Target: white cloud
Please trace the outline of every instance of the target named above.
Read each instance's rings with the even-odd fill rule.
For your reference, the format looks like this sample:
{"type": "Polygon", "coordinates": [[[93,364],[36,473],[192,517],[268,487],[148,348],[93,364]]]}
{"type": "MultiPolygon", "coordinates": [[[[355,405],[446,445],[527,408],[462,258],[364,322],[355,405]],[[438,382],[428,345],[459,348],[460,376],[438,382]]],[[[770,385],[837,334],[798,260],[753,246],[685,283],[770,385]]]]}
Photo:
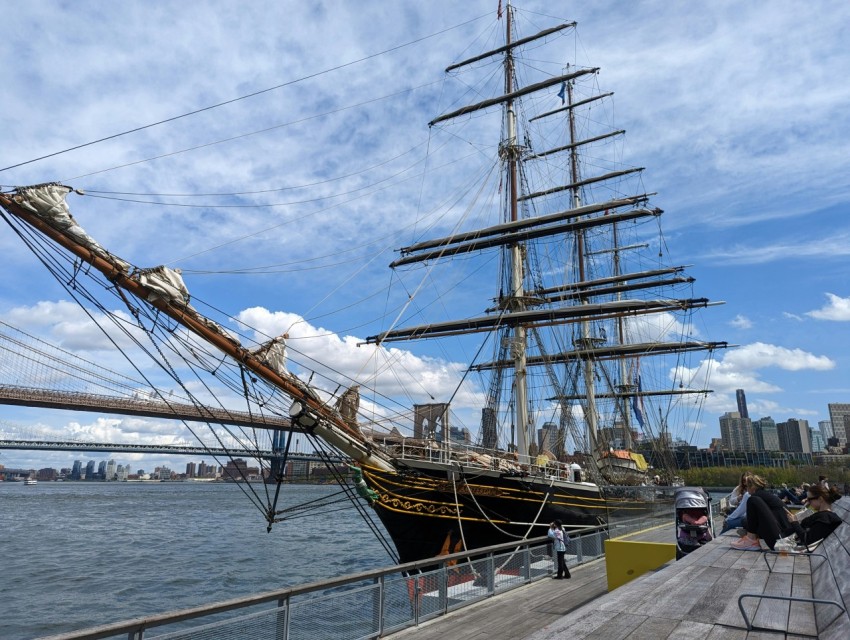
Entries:
{"type": "Polygon", "coordinates": [[[729,351],[722,360],[722,365],[733,367],[740,371],[754,371],[774,367],[789,371],[814,370],[830,370],[837,366],[835,362],[826,356],[817,356],[800,349],[790,349],[775,345],[756,342],[729,351]]]}
{"type": "Polygon", "coordinates": [[[695,339],[699,337],[698,329],[693,325],[689,327],[690,332],[686,331],[686,326],[673,314],[664,312],[652,315],[645,315],[627,318],[626,321],[628,342],[637,343],[660,341],[673,341],[681,339],[695,339]]]}
{"type": "MultiPolygon", "coordinates": [[[[810,371],[829,371],[836,367],[836,363],[826,356],[817,356],[800,349],[790,349],[774,345],[757,342],[728,350],[720,361],[704,360],[695,368],[680,368],[677,374],[682,380],[701,380],[708,376],[709,386],[716,392],[707,396],[706,405],[711,412],[720,413],[736,409],[735,390],[744,389],[749,397],[762,394],[774,394],[786,391],[781,386],[768,379],[774,369],[793,372],[810,371]]],[[[803,411],[796,411],[797,415],[802,415],[803,411]]]]}
{"type": "MultiPolygon", "coordinates": [[[[407,350],[362,344],[363,339],[353,336],[340,336],[326,329],[312,325],[296,314],[280,311],[274,312],[262,307],[253,307],[240,312],[236,319],[259,332],[256,336],[257,341],[266,341],[266,337],[289,333],[288,347],[289,359],[296,363],[297,373],[305,377],[312,371],[318,372],[344,389],[354,381],[363,382],[378,387],[385,395],[393,397],[407,397],[411,404],[432,402],[434,398],[451,398],[460,382],[465,365],[427,357],[420,357],[407,350]]],[[[466,382],[455,398],[459,408],[471,402],[480,401],[480,394],[466,382]]],[[[316,383],[329,391],[335,390],[332,385],[317,378],[316,383]]]]}
{"type": "Polygon", "coordinates": [[[741,329],[749,329],[753,326],[751,320],[745,316],[738,314],[734,319],[729,322],[730,325],[736,328],[741,329]]]}
{"type": "Polygon", "coordinates": [[[820,309],[807,312],[806,315],[819,320],[850,321],[850,297],[843,298],[831,293],[827,293],[828,303],[820,309]]]}
{"type": "MultiPolygon", "coordinates": [[[[748,265],[765,264],[789,260],[789,256],[794,256],[798,260],[806,258],[822,259],[827,258],[832,259],[850,256],[850,232],[844,232],[826,228],[813,228],[809,233],[823,234],[822,237],[810,238],[800,238],[798,232],[788,231],[790,237],[770,243],[763,242],[752,245],[738,244],[721,248],[714,248],[702,255],[702,260],[719,261],[737,265],[748,265]]],[[[748,217],[748,222],[753,223],[759,222],[756,218],[748,217]]],[[[796,211],[792,217],[799,218],[800,212],[796,211]]],[[[768,215],[764,221],[777,217],[768,215]]]]}

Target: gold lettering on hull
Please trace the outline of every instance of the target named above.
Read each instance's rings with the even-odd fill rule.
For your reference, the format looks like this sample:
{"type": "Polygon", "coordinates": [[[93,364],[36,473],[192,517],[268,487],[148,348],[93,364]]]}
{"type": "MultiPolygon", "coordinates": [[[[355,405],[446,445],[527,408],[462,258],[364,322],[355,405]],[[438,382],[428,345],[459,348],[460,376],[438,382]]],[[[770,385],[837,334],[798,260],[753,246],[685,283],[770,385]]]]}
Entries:
{"type": "Polygon", "coordinates": [[[434,486],[434,490],[451,494],[456,490],[457,493],[467,495],[472,494],[476,496],[502,497],[506,495],[499,488],[476,486],[473,492],[467,484],[460,484],[454,487],[448,482],[439,482],[434,486]]]}

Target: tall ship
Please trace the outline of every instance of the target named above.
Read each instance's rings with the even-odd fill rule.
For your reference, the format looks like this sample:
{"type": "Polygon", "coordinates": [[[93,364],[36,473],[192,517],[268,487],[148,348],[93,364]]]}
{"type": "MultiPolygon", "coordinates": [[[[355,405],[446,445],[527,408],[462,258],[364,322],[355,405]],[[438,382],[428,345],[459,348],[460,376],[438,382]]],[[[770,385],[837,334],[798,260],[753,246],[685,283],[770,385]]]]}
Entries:
{"type": "MultiPolygon", "coordinates": [[[[296,434],[312,443],[374,530],[388,534],[398,560],[403,562],[542,535],[556,518],[570,530],[607,523],[611,517],[639,516],[652,507],[659,486],[675,481],[670,449],[674,435],[691,426],[708,390],[686,358],[707,357],[727,344],[700,339],[694,314],[713,303],[692,293],[694,281],[683,265],[669,264],[654,195],[643,189],[642,168],[624,165],[615,155],[625,132],[610,125],[607,113],[613,94],[599,88],[599,69],[565,62],[577,24],[567,22],[525,32],[511,2],[497,16],[500,44],[446,68],[453,105],[427,123],[432,135],[474,151],[478,162],[463,197],[441,206],[439,222],[427,234],[416,231],[389,266],[406,302],[384,326],[360,340],[382,370],[405,367],[404,348],[440,353],[469,355],[453,394],[403,406],[398,397],[421,397],[416,380],[400,391],[385,382],[403,380],[365,370],[358,378],[334,373],[333,363],[318,363],[295,349],[288,333],[265,335],[219,310],[227,304],[196,301],[179,271],[165,266],[139,266],[102,245],[85,231],[85,195],[70,185],[50,183],[19,187],[0,194],[5,220],[120,350],[143,378],[140,354],[151,359],[177,388],[180,402],[257,417],[228,432],[227,447],[243,459],[269,445],[277,455],[262,467],[267,480],[264,491],[245,486],[270,527],[288,518],[278,501],[296,434]],[[446,303],[419,292],[450,282],[454,285],[446,303]],[[69,199],[81,221],[71,216],[69,199]]],[[[185,424],[194,431],[207,427],[223,447],[219,418],[185,424]]],[[[179,402],[152,382],[150,398],[166,404],[179,402]]],[[[432,188],[434,202],[443,198],[439,183],[432,188]]]]}

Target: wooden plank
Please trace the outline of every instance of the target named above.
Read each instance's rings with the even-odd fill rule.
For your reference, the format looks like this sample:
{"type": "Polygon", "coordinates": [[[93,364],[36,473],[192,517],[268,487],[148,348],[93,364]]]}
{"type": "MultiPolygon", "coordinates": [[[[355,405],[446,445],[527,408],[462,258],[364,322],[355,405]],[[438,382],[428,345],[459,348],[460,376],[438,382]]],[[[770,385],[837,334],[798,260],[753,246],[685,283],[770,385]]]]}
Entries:
{"type": "Polygon", "coordinates": [[[666,571],[666,579],[659,588],[648,594],[640,608],[640,612],[651,616],[672,618],[682,620],[695,603],[702,601],[704,594],[723,574],[723,570],[710,567],[692,567],[692,571],[686,570],[690,567],[683,567],[684,571],[675,572],[666,571]]]}
{"type": "Polygon", "coordinates": [[[848,620],[846,615],[842,614],[836,621],[829,625],[829,627],[822,632],[819,632],[818,636],[819,640],[847,640],[850,636],[850,622],[848,620]]]}
{"type": "MultiPolygon", "coordinates": [[[[793,633],[817,636],[817,629],[814,607],[811,603],[806,603],[792,602],[790,606],[788,626],[788,632],[793,633]]],[[[792,596],[803,598],[812,598],[812,582],[810,574],[801,574],[795,573],[792,579],[792,596]]]]}
{"type": "MultiPolygon", "coordinates": [[[[740,592],[747,574],[745,571],[723,571],[711,586],[705,593],[702,601],[695,603],[686,615],[686,619],[697,622],[714,623],[721,618],[729,603],[729,594],[740,592]]],[[[737,618],[740,620],[740,613],[737,618]]]]}
{"type": "MultiPolygon", "coordinates": [[[[746,628],[738,606],[738,597],[744,593],[762,593],[768,577],[767,571],[753,571],[741,570],[742,579],[737,589],[729,592],[725,598],[725,606],[715,622],[724,625],[741,628],[746,628]]],[[[744,603],[744,607],[751,619],[756,614],[757,602],[748,598],[744,603]]]]}
{"type": "Polygon", "coordinates": [[[639,625],[632,633],[627,636],[627,640],[658,640],[662,638],[667,638],[672,631],[680,624],[680,621],[667,618],[647,618],[644,622],[639,625]]]}
{"type": "Polygon", "coordinates": [[[846,522],[850,521],[850,497],[845,496],[837,501],[832,505],[832,510],[836,513],[841,516],[844,521],[846,522]]]}
{"type": "MultiPolygon", "coordinates": [[[[621,613],[613,617],[590,633],[582,637],[588,640],[623,640],[628,637],[647,620],[647,616],[643,615],[626,613],[621,613]]],[[[571,637],[576,637],[571,634],[571,637]]]]}
{"type": "Polygon", "coordinates": [[[741,557],[741,552],[731,548],[727,545],[722,547],[718,546],[713,555],[711,565],[720,568],[731,568],[741,557]]]}
{"type": "Polygon", "coordinates": [[[749,570],[754,568],[758,570],[767,570],[767,566],[764,564],[764,560],[760,552],[752,551],[747,551],[733,550],[733,552],[738,554],[739,557],[732,563],[731,568],[734,569],[745,569],[749,570]]]}
{"type": "MultiPolygon", "coordinates": [[[[759,599],[755,616],[751,619],[753,626],[766,629],[787,631],[790,605],[788,600],[759,599]]],[[[787,597],[791,596],[792,584],[792,577],[790,573],[781,573],[773,572],[769,576],[762,594],[787,597]]]]}
{"type": "Polygon", "coordinates": [[[811,576],[811,557],[807,554],[801,554],[794,557],[794,572],[795,574],[811,576]]]}
{"type": "Polygon", "coordinates": [[[794,573],[794,554],[784,553],[775,554],[769,553],[767,558],[770,563],[772,573],[794,573]]]}
{"type": "MultiPolygon", "coordinates": [[[[563,638],[578,639],[587,638],[598,629],[609,621],[623,615],[618,611],[603,611],[591,605],[583,607],[567,616],[560,619],[527,637],[526,640],[555,640],[563,638]]],[[[450,631],[445,637],[453,637],[450,631]]]]}
{"type": "Polygon", "coordinates": [[[687,584],[691,580],[700,581],[702,573],[707,569],[703,567],[694,567],[691,573],[685,572],[685,577],[676,577],[681,575],[684,566],[677,563],[660,571],[645,575],[611,592],[598,605],[601,609],[621,611],[643,611],[643,608],[656,601],[660,594],[669,594],[671,587],[671,581],[687,584]]]}
{"type": "Polygon", "coordinates": [[[711,631],[706,637],[706,640],[746,640],[748,633],[745,629],[734,628],[715,625],[711,631]]]}
{"type": "Polygon", "coordinates": [[[711,632],[715,626],[711,624],[697,623],[689,621],[679,623],[674,630],[667,636],[667,640],[704,640],[711,632]]]}
{"type": "Polygon", "coordinates": [[[712,544],[701,549],[695,557],[695,563],[706,566],[728,566],[728,561],[726,559],[729,555],[730,548],[728,544],[724,544],[725,541],[721,540],[721,542],[712,544]]]}

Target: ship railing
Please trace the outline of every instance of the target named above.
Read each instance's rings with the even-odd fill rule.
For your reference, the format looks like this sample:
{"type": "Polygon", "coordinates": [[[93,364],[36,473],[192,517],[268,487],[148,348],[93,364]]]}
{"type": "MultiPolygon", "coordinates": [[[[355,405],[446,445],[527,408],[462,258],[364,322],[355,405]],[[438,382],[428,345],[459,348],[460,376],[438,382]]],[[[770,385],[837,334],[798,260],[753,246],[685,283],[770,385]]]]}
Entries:
{"type": "Polygon", "coordinates": [[[392,451],[394,457],[411,460],[424,460],[446,464],[453,462],[461,462],[465,468],[502,471],[506,472],[521,471],[533,476],[566,480],[575,480],[571,464],[553,460],[540,461],[540,457],[524,456],[479,447],[472,445],[452,442],[448,447],[438,442],[412,438],[402,438],[383,442],[385,448],[392,451]]]}
{"type": "MultiPolygon", "coordinates": [[[[86,640],[126,638],[130,640],[186,640],[243,638],[278,640],[361,638],[376,638],[411,627],[501,593],[551,576],[555,567],[548,538],[541,537],[418,561],[167,613],[162,613],[53,636],[48,640],[86,640]]],[[[571,531],[566,554],[568,565],[575,566],[600,558],[604,553],[604,542],[609,536],[606,526],[571,531]]]]}

